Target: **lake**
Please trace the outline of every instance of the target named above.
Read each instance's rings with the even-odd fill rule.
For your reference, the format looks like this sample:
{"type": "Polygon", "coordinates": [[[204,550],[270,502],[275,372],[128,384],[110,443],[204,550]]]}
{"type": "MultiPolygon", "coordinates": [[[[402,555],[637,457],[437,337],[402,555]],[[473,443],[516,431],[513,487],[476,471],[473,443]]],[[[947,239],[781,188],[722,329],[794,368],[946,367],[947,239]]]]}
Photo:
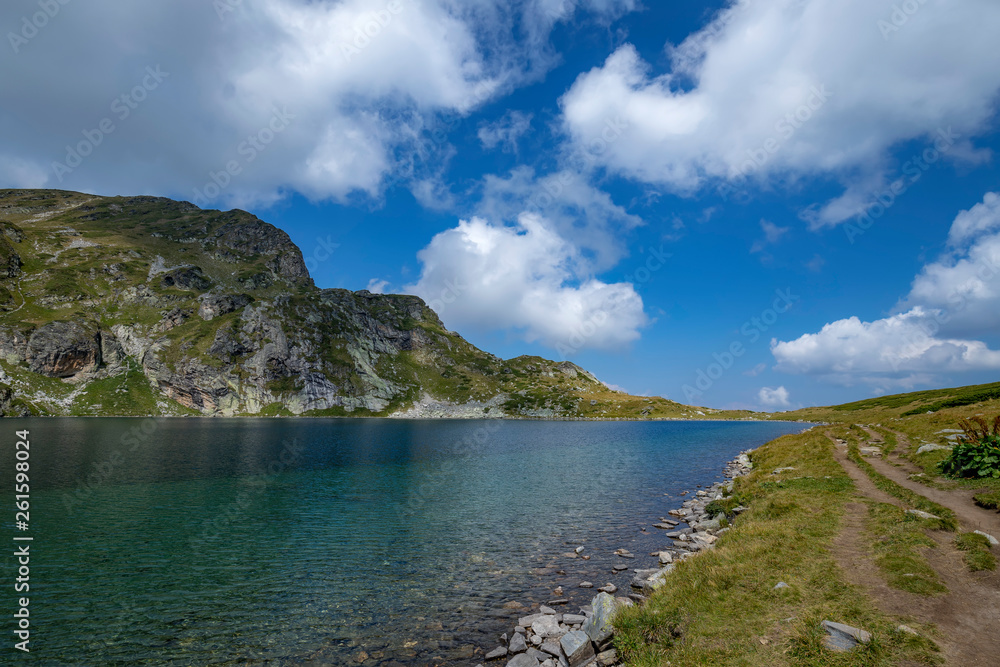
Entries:
{"type": "MultiPolygon", "coordinates": [[[[6,419],[0,477],[6,539],[31,535],[30,609],[32,662],[39,664],[217,665],[350,664],[376,665],[477,664],[471,652],[495,647],[519,614],[501,607],[511,600],[530,606],[557,597],[552,590],[561,584],[574,612],[595,594],[576,586],[582,580],[628,588],[630,573],[612,574],[613,550],[624,546],[638,556],[629,567],[655,567],[649,554],[668,543],[651,524],[681,503],[680,492],[721,480],[724,464],[739,452],[809,425],[777,422],[604,422],[339,419],[6,419]],[[15,528],[13,506],[15,430],[30,429],[31,524],[27,532],[15,528]],[[565,557],[580,545],[590,561],[565,557]]],[[[3,563],[4,616],[14,611],[17,562],[6,548],[3,563]]]]}

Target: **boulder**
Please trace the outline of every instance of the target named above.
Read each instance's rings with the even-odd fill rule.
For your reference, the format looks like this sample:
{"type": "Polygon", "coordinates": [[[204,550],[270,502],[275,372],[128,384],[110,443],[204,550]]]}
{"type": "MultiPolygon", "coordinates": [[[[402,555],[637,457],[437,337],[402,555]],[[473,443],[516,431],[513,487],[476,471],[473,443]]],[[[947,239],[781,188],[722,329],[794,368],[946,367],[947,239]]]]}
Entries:
{"type": "Polygon", "coordinates": [[[207,290],[211,286],[211,282],[204,274],[200,267],[194,266],[184,266],[170,270],[160,276],[160,283],[163,288],[171,288],[184,290],[201,291],[207,290]]]}
{"type": "Polygon", "coordinates": [[[824,641],[825,645],[830,649],[834,651],[841,652],[849,651],[860,643],[868,643],[871,639],[871,634],[863,630],[846,625],[826,620],[821,623],[828,634],[824,641]]]}
{"type": "Polygon", "coordinates": [[[543,639],[560,637],[564,632],[560,627],[558,621],[554,615],[545,615],[531,623],[531,628],[535,635],[543,639]]]}
{"type": "Polygon", "coordinates": [[[507,663],[506,667],[539,667],[539,662],[536,658],[525,653],[523,653],[516,656],[507,663]]]}
{"type": "Polygon", "coordinates": [[[596,662],[599,667],[609,667],[617,662],[618,657],[615,649],[611,649],[600,653],[596,655],[596,662]]]}
{"type": "Polygon", "coordinates": [[[201,318],[207,321],[243,308],[248,305],[253,301],[252,297],[246,294],[229,294],[225,295],[215,295],[203,297],[200,304],[198,313],[201,318]]]}
{"type": "Polygon", "coordinates": [[[29,368],[34,372],[51,377],[65,378],[72,377],[82,372],[96,369],[101,364],[101,354],[100,333],[87,329],[75,322],[53,322],[36,329],[28,339],[26,355],[29,368]]]}
{"type": "Polygon", "coordinates": [[[905,512],[923,519],[938,519],[942,518],[924,511],[914,509],[910,509],[905,512]]]}
{"type": "Polygon", "coordinates": [[[611,595],[602,592],[593,598],[591,604],[594,614],[583,623],[582,630],[594,642],[599,644],[605,641],[613,635],[613,619],[617,609],[617,603],[611,595]]]}
{"type": "Polygon", "coordinates": [[[933,451],[945,450],[949,451],[953,450],[951,446],[946,446],[928,443],[926,443],[917,449],[916,453],[920,454],[933,451]]]}
{"type": "Polygon", "coordinates": [[[508,648],[501,646],[485,654],[485,660],[493,660],[498,659],[504,657],[508,654],[508,648]]]}
{"type": "Polygon", "coordinates": [[[525,652],[527,649],[527,644],[523,634],[514,633],[509,643],[508,648],[509,653],[514,654],[525,652]]]}
{"type": "Polygon", "coordinates": [[[578,667],[586,662],[595,656],[594,649],[589,636],[585,633],[581,631],[570,631],[560,639],[560,645],[567,660],[570,667],[578,667]]]}
{"type": "Polygon", "coordinates": [[[556,641],[549,641],[547,642],[543,642],[539,647],[540,651],[541,651],[557,658],[562,656],[560,644],[556,641]]]}
{"type": "Polygon", "coordinates": [[[1000,545],[1000,541],[993,536],[982,531],[976,530],[974,533],[985,537],[989,541],[990,545],[994,547],[1000,545]]]}

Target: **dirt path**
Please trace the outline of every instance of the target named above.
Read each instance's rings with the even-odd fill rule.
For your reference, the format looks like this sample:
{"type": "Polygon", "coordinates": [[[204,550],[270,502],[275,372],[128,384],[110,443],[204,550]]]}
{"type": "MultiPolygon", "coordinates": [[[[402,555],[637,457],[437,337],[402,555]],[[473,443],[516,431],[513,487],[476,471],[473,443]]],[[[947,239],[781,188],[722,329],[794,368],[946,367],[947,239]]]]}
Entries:
{"type": "Polygon", "coordinates": [[[846,444],[842,444],[828,431],[825,436],[834,444],[834,456],[854,482],[859,494],[881,503],[891,504],[897,506],[902,506],[899,500],[878,489],[867,475],[848,459],[848,449],[846,444]]]}
{"type": "MultiPolygon", "coordinates": [[[[919,494],[955,512],[965,531],[981,530],[1000,539],[1000,513],[982,508],[975,505],[972,497],[976,491],[965,489],[940,489],[927,486],[908,478],[914,470],[913,464],[904,463],[901,459],[899,466],[876,457],[869,457],[865,459],[880,473],[898,484],[919,494]]],[[[897,434],[899,440],[902,444],[906,436],[897,434]]],[[[910,444],[906,441],[906,450],[910,444]]],[[[1000,655],[997,662],[1000,666],[1000,655]]]]}
{"type": "MultiPolygon", "coordinates": [[[[947,595],[922,596],[889,587],[871,556],[871,549],[866,526],[868,511],[864,502],[853,502],[846,505],[841,530],[833,543],[833,554],[843,571],[848,582],[863,587],[884,612],[921,624],[934,625],[938,631],[933,638],[942,649],[947,664],[959,667],[997,667],[1000,663],[1000,572],[972,573],[967,571],[960,553],[951,544],[952,534],[941,531],[932,531],[927,534],[939,545],[923,552],[948,589],[947,595]]],[[[874,501],[900,505],[898,500],[879,490],[871,481],[847,456],[847,448],[827,433],[834,446],[835,457],[855,483],[858,494],[874,501]]]]}

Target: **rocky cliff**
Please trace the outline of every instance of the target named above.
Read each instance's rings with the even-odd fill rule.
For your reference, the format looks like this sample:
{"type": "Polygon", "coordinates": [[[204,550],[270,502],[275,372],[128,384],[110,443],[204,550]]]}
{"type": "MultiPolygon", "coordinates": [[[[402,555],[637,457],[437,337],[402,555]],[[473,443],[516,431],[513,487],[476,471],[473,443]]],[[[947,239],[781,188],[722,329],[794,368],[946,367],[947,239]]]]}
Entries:
{"type": "Polygon", "coordinates": [[[531,357],[503,360],[478,349],[453,332],[418,297],[315,288],[300,251],[284,232],[246,212],[202,210],[188,203],[153,197],[101,197],[65,191],[1,190],[0,195],[0,414],[65,414],[320,415],[664,417],[695,416],[690,409],[664,399],[632,397],[612,391],[577,365],[531,357]]]}

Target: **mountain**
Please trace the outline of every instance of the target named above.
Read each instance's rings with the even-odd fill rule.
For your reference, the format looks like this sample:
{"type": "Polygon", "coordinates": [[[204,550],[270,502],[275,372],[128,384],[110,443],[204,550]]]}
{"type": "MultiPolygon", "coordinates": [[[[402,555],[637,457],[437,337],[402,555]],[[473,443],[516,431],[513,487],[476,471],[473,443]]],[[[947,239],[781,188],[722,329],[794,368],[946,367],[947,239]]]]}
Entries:
{"type": "Polygon", "coordinates": [[[316,288],[299,250],[286,233],[244,211],[203,210],[191,204],[157,197],[104,197],[56,190],[0,190],[0,415],[239,415],[667,418],[734,417],[752,413],[724,413],[684,406],[662,398],[636,397],[613,391],[576,364],[526,356],[505,360],[476,348],[444,325],[419,297],[316,288]]]}

